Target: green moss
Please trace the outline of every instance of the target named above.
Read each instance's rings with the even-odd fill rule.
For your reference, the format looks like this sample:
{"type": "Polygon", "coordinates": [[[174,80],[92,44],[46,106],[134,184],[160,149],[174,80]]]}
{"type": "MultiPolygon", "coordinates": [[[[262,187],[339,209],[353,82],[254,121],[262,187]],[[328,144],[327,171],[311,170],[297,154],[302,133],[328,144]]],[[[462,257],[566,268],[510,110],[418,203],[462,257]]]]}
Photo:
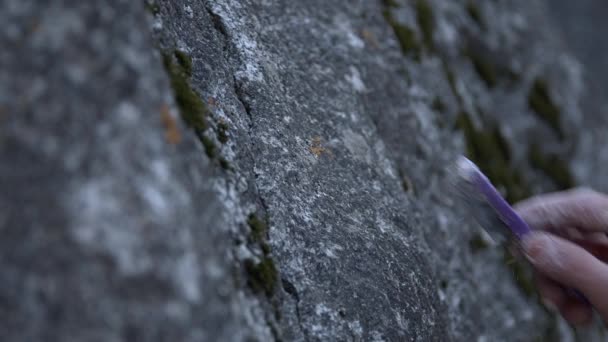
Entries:
{"type": "Polygon", "coordinates": [[[431,105],[431,108],[437,112],[441,112],[442,113],[446,111],[446,106],[442,100],[438,97],[435,97],[431,105]]]}
{"type": "Polygon", "coordinates": [[[480,163],[498,163],[502,166],[506,166],[510,160],[511,154],[509,146],[499,129],[497,125],[492,125],[491,129],[477,129],[474,125],[469,114],[465,112],[461,112],[456,121],[457,127],[463,131],[467,145],[467,152],[472,159],[480,163]]]}
{"type": "Polygon", "coordinates": [[[412,56],[417,60],[419,60],[421,53],[421,46],[416,35],[415,31],[411,28],[401,24],[394,19],[389,9],[384,9],[384,15],[387,21],[392,28],[400,45],[402,51],[404,55],[412,56]]]}
{"type": "Polygon", "coordinates": [[[473,65],[476,72],[479,76],[489,88],[493,88],[497,85],[498,81],[498,72],[495,65],[489,61],[477,54],[469,52],[468,55],[473,65]]]}
{"type": "Polygon", "coordinates": [[[568,189],[573,187],[576,185],[574,179],[566,162],[556,155],[550,154],[549,155],[543,154],[541,148],[536,144],[532,144],[529,149],[528,154],[528,158],[531,166],[541,171],[551,179],[560,190],[568,189]]]}
{"type": "Polygon", "coordinates": [[[509,83],[513,84],[519,82],[522,78],[522,77],[519,73],[514,70],[510,68],[507,68],[505,77],[511,82],[509,83]]]}
{"type": "Polygon", "coordinates": [[[507,163],[511,161],[512,156],[511,151],[509,144],[497,125],[494,125],[492,129],[490,129],[490,135],[494,137],[494,141],[496,145],[496,147],[500,153],[500,157],[504,159],[507,163]]]}
{"type": "Polygon", "coordinates": [[[411,180],[404,171],[400,170],[399,171],[399,176],[400,174],[402,188],[406,193],[410,193],[414,194],[415,191],[414,186],[411,180]]]}
{"type": "Polygon", "coordinates": [[[228,126],[225,122],[221,121],[218,124],[217,128],[218,132],[218,140],[223,144],[227,143],[229,139],[227,132],[228,132],[228,126]]]}
{"type": "Polygon", "coordinates": [[[184,52],[177,49],[174,53],[177,62],[185,74],[186,76],[191,77],[192,73],[192,62],[191,57],[184,52]]]}
{"type": "Polygon", "coordinates": [[[270,254],[271,250],[271,248],[269,244],[265,242],[262,242],[260,245],[260,247],[265,256],[268,256],[270,254]]]}
{"type": "Polygon", "coordinates": [[[514,279],[517,285],[525,296],[531,297],[536,294],[536,288],[534,284],[532,273],[528,265],[521,262],[516,259],[506,247],[504,253],[504,262],[509,268],[513,274],[514,279]]]}
{"type": "Polygon", "coordinates": [[[390,8],[394,8],[399,7],[399,5],[396,0],[383,0],[384,7],[385,6],[390,8]]]}
{"type": "Polygon", "coordinates": [[[265,240],[267,235],[268,225],[262,220],[260,219],[253,213],[248,216],[247,223],[251,230],[251,237],[253,241],[257,242],[261,242],[265,240]]]}
{"type": "Polygon", "coordinates": [[[219,159],[219,163],[221,167],[225,170],[231,170],[231,166],[230,164],[225,158],[221,157],[219,159]]]}
{"type": "MultiPolygon", "coordinates": [[[[176,103],[179,109],[182,118],[186,124],[194,130],[202,143],[206,154],[210,159],[214,159],[218,158],[219,154],[215,141],[204,134],[208,127],[207,119],[208,115],[208,111],[205,105],[198,95],[191,86],[189,82],[192,71],[192,60],[186,53],[176,50],[171,54],[163,53],[163,62],[166,70],[169,76],[176,103]]],[[[217,137],[220,142],[225,143],[228,139],[227,132],[228,126],[221,121],[218,125],[218,132],[217,137]]],[[[219,158],[219,163],[222,168],[227,170],[231,168],[227,160],[223,158],[219,158]]]]}
{"type": "Polygon", "coordinates": [[[560,139],[564,139],[564,133],[561,126],[560,120],[561,112],[551,97],[546,82],[540,79],[536,79],[534,82],[532,87],[528,96],[528,103],[530,108],[536,113],[539,118],[547,123],[554,131],[560,139]]]}
{"type": "Polygon", "coordinates": [[[276,268],[271,258],[264,257],[261,262],[257,263],[250,259],[244,262],[245,269],[248,275],[248,286],[256,293],[264,293],[268,296],[271,296],[274,292],[278,277],[276,268]]]}
{"type": "Polygon", "coordinates": [[[154,15],[156,15],[160,13],[160,6],[154,1],[145,1],[145,9],[150,13],[154,15]]]}
{"type": "Polygon", "coordinates": [[[206,117],[208,112],[204,104],[197,93],[192,89],[189,83],[189,78],[187,70],[180,64],[174,63],[170,55],[164,54],[163,59],[164,65],[168,73],[175,98],[176,103],[180,110],[181,115],[186,124],[200,133],[207,129],[206,117]]]}
{"type": "Polygon", "coordinates": [[[472,253],[477,253],[486,249],[490,246],[489,245],[488,243],[480,233],[475,233],[471,238],[469,241],[469,246],[472,253]]]}
{"type": "Polygon", "coordinates": [[[466,6],[466,10],[471,19],[481,28],[484,29],[486,28],[485,22],[484,20],[481,12],[477,5],[471,1],[469,1],[466,6]]]}
{"type": "Polygon", "coordinates": [[[423,37],[423,41],[425,45],[429,51],[434,51],[434,39],[435,19],[432,7],[429,4],[427,0],[416,0],[415,6],[416,10],[416,16],[418,25],[422,33],[423,37]]]}
{"type": "Polygon", "coordinates": [[[421,47],[419,42],[413,29],[406,26],[395,23],[393,26],[394,31],[400,44],[401,49],[404,55],[413,55],[416,60],[420,58],[421,51],[421,47]]]}
{"type": "Polygon", "coordinates": [[[273,262],[269,256],[271,252],[271,248],[267,241],[267,235],[268,227],[266,222],[253,213],[248,216],[247,223],[250,228],[250,242],[259,245],[264,255],[264,257],[260,263],[256,264],[251,260],[247,260],[245,263],[245,267],[249,277],[249,286],[257,293],[264,291],[268,295],[272,295],[277,279],[277,272],[273,262]]]}
{"type": "Polygon", "coordinates": [[[408,182],[405,178],[402,178],[402,188],[406,193],[409,192],[411,188],[410,189],[410,184],[408,182]]]}
{"type": "Polygon", "coordinates": [[[212,139],[209,138],[205,136],[201,136],[201,141],[204,147],[206,154],[210,159],[214,159],[216,158],[218,154],[216,146],[212,139]]]}
{"type": "Polygon", "coordinates": [[[490,128],[484,128],[478,129],[474,126],[469,114],[465,112],[461,112],[457,118],[456,125],[458,129],[462,130],[465,138],[466,150],[467,156],[477,164],[480,168],[497,187],[506,189],[506,199],[512,203],[530,196],[529,188],[522,175],[514,168],[510,165],[511,153],[508,143],[501,133],[497,125],[491,125],[490,128]]]}
{"type": "Polygon", "coordinates": [[[463,100],[457,88],[456,77],[452,70],[451,70],[446,62],[443,62],[443,68],[446,78],[451,89],[459,104],[461,105],[463,104],[463,100]]]}
{"type": "Polygon", "coordinates": [[[384,0],[384,4],[385,8],[383,12],[385,18],[393,30],[399,42],[402,51],[405,55],[412,56],[419,61],[422,54],[423,47],[426,47],[428,51],[434,51],[434,39],[433,39],[435,24],[435,20],[432,8],[426,0],[417,0],[415,4],[416,8],[416,16],[417,24],[422,34],[422,40],[418,37],[416,30],[398,22],[391,13],[391,9],[399,6],[399,4],[393,0],[384,0]]]}

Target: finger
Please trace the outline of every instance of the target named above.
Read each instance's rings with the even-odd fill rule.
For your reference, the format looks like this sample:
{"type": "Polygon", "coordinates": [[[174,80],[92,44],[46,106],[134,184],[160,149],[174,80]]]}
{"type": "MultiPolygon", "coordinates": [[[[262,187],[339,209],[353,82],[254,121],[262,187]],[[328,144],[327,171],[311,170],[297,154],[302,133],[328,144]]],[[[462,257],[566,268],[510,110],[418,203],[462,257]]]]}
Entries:
{"type": "Polygon", "coordinates": [[[565,239],[543,232],[534,232],[525,237],[522,243],[525,255],[538,272],[551,279],[569,288],[577,289],[582,292],[603,317],[608,317],[608,297],[605,290],[608,286],[608,266],[599,260],[584,249],[565,239]]]}
{"type": "Polygon", "coordinates": [[[599,245],[608,246],[608,235],[604,232],[586,232],[588,233],[583,233],[583,237],[585,241],[599,245]]]}
{"type": "Polygon", "coordinates": [[[604,262],[608,262],[608,235],[604,232],[596,232],[582,231],[572,228],[568,228],[557,231],[551,229],[551,233],[569,240],[580,246],[600,260],[604,262]]]}
{"type": "Polygon", "coordinates": [[[579,299],[568,296],[561,285],[541,274],[536,273],[536,283],[541,299],[542,304],[550,311],[554,313],[560,313],[569,323],[576,325],[583,325],[589,323],[592,318],[592,310],[590,306],[580,301],[579,299]]]}
{"type": "Polygon", "coordinates": [[[590,306],[585,304],[576,298],[568,297],[565,301],[560,308],[560,312],[563,317],[570,323],[574,325],[585,325],[591,322],[593,315],[592,310],[590,306]]]}
{"type": "Polygon", "coordinates": [[[605,242],[601,242],[591,241],[586,238],[581,240],[576,239],[572,239],[571,241],[582,248],[586,250],[591,254],[604,263],[608,263],[608,246],[605,242]]]}
{"type": "Polygon", "coordinates": [[[576,189],[567,191],[537,196],[519,203],[515,207],[516,210],[529,225],[537,229],[554,229],[562,227],[575,227],[583,230],[594,231],[608,231],[608,196],[588,189],[576,189]]]}
{"type": "Polygon", "coordinates": [[[539,273],[536,273],[536,281],[537,287],[541,300],[542,304],[549,310],[556,313],[561,311],[561,309],[567,301],[567,297],[563,290],[557,283],[543,275],[539,273]]]}

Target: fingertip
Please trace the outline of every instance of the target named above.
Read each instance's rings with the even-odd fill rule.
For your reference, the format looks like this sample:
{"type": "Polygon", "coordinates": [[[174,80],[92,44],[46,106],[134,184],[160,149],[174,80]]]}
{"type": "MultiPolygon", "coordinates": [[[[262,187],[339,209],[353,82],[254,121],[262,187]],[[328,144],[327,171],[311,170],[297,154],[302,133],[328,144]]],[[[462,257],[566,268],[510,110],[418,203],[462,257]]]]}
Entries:
{"type": "Polygon", "coordinates": [[[567,297],[564,293],[561,287],[556,283],[540,274],[537,274],[536,279],[537,288],[540,296],[540,300],[544,307],[545,307],[550,311],[554,313],[560,313],[560,307],[566,303],[567,297]]]}
{"type": "Polygon", "coordinates": [[[569,301],[563,305],[560,311],[561,315],[571,324],[579,326],[583,326],[591,323],[593,317],[593,313],[590,307],[574,299],[569,301]]]}
{"type": "Polygon", "coordinates": [[[558,252],[554,245],[555,245],[553,237],[546,233],[540,232],[534,232],[527,234],[522,241],[522,246],[524,254],[531,263],[542,271],[557,260],[557,256],[558,252]]]}

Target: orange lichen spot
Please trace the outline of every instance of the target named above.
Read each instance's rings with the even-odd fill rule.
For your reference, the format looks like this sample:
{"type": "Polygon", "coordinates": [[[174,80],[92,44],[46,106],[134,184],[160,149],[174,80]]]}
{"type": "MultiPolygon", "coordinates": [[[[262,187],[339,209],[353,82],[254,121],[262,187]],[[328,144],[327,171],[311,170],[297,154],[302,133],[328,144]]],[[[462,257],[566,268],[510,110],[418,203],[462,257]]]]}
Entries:
{"type": "Polygon", "coordinates": [[[313,138],[311,144],[309,148],[309,151],[317,157],[319,157],[324,154],[331,155],[332,155],[331,151],[322,146],[322,138],[318,136],[313,138]]]}
{"type": "Polygon", "coordinates": [[[379,44],[373,32],[367,29],[362,29],[361,32],[361,36],[365,42],[366,42],[372,46],[372,47],[377,48],[379,44]]]}
{"type": "Polygon", "coordinates": [[[169,106],[164,104],[161,109],[161,118],[165,131],[165,138],[168,143],[175,145],[181,142],[181,134],[177,120],[174,117],[171,113],[169,106]]]}

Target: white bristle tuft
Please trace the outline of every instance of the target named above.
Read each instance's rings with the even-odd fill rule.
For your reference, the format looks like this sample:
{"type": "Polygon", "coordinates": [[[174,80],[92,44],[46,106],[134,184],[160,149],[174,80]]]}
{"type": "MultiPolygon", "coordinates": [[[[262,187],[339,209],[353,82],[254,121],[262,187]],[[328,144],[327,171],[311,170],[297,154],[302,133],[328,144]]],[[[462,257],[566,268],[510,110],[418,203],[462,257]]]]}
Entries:
{"type": "Polygon", "coordinates": [[[505,233],[509,230],[504,228],[504,224],[491,206],[482,192],[480,192],[478,179],[485,177],[478,167],[470,160],[463,156],[461,156],[456,159],[451,169],[452,171],[447,179],[448,183],[451,187],[452,193],[456,198],[460,199],[459,203],[464,207],[465,211],[475,219],[479,225],[496,241],[503,241],[506,237],[505,233]]]}
{"type": "Polygon", "coordinates": [[[464,156],[460,156],[456,162],[456,171],[459,176],[469,181],[471,181],[475,175],[475,174],[479,173],[479,169],[474,163],[464,156]]]}

